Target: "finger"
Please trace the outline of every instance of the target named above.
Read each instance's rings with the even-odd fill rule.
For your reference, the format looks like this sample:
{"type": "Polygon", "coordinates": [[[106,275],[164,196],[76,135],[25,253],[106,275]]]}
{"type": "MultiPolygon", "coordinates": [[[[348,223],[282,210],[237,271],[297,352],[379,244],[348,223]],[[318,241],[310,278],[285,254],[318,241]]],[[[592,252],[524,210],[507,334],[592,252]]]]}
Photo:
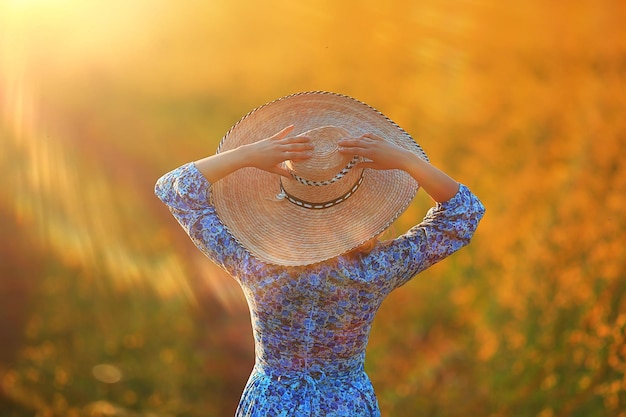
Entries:
{"type": "Polygon", "coordinates": [[[285,146],[286,150],[289,151],[307,151],[315,149],[311,142],[297,142],[295,143],[290,143],[286,145],[285,146]]]}
{"type": "Polygon", "coordinates": [[[371,133],[367,133],[360,136],[363,138],[367,138],[375,140],[384,140],[383,138],[375,134],[371,133]]]}
{"type": "Polygon", "coordinates": [[[345,147],[342,143],[342,145],[340,145],[338,149],[339,153],[343,154],[347,154],[363,156],[367,156],[368,153],[369,155],[369,149],[359,145],[361,144],[346,144],[345,147]]]}
{"type": "Polygon", "coordinates": [[[308,159],[312,157],[311,147],[302,143],[301,145],[294,145],[287,147],[283,147],[283,148],[280,154],[280,157],[282,161],[301,159],[308,159]]]}
{"type": "Polygon", "coordinates": [[[285,139],[287,140],[295,142],[310,142],[310,137],[306,136],[291,136],[285,139]]]}
{"type": "Polygon", "coordinates": [[[310,138],[305,136],[296,136],[294,137],[288,137],[283,140],[283,143],[289,145],[293,145],[293,144],[297,145],[302,144],[306,144],[310,146],[312,149],[312,146],[310,138]]]}
{"type": "Polygon", "coordinates": [[[338,146],[352,147],[356,147],[367,148],[371,146],[378,140],[381,139],[376,136],[371,137],[367,134],[359,137],[344,138],[338,141],[338,146]]]}
{"type": "Polygon", "coordinates": [[[310,141],[298,141],[296,142],[284,142],[279,145],[279,149],[282,154],[282,156],[285,160],[290,159],[290,155],[301,156],[308,154],[315,149],[313,145],[312,145],[310,141]]]}
{"type": "Polygon", "coordinates": [[[305,151],[300,151],[296,152],[288,152],[284,154],[286,160],[296,161],[310,159],[311,155],[305,151]]]}
{"type": "Polygon", "coordinates": [[[364,142],[359,139],[343,139],[338,142],[339,148],[339,149],[346,148],[363,148],[364,142]]]}
{"type": "Polygon", "coordinates": [[[293,130],[294,129],[294,125],[290,125],[288,126],[287,126],[272,136],[272,137],[277,139],[281,139],[287,136],[287,134],[293,130]]]}
{"type": "Polygon", "coordinates": [[[338,143],[339,146],[353,146],[362,143],[361,137],[347,137],[339,140],[338,143]]]}

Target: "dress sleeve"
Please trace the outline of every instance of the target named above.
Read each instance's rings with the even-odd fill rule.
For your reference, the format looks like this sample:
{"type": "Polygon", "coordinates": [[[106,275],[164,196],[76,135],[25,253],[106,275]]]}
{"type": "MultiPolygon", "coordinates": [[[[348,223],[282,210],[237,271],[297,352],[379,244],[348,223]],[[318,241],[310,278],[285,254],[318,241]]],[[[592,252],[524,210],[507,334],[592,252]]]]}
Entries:
{"type": "Polygon", "coordinates": [[[469,243],[485,211],[483,204],[467,187],[461,184],[456,195],[446,202],[438,203],[428,211],[422,222],[412,228],[405,234],[391,241],[381,245],[381,253],[388,270],[392,276],[388,278],[393,289],[403,285],[415,275],[447,257],[469,243]]]}
{"type": "Polygon", "coordinates": [[[250,255],[236,240],[217,216],[214,206],[210,202],[211,185],[193,163],[188,163],[165,174],[157,182],[155,186],[155,195],[164,203],[197,247],[216,264],[227,271],[237,279],[239,278],[238,270],[242,264],[248,260],[250,255]]]}

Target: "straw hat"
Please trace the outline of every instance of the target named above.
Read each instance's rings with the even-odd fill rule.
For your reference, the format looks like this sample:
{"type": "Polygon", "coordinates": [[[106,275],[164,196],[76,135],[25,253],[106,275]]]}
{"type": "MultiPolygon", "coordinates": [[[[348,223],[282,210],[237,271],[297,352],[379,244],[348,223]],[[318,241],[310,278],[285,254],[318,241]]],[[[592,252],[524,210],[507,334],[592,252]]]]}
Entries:
{"type": "Polygon", "coordinates": [[[266,263],[289,266],[314,264],[350,251],[382,233],[408,207],[419,187],[416,181],[404,171],[364,169],[358,167],[359,158],[339,154],[337,143],[342,137],[357,137],[366,133],[372,133],[414,152],[424,160],[429,160],[421,147],[401,128],[381,113],[368,105],[347,96],[325,92],[304,92],[281,98],[254,109],[233,126],[223,138],[217,152],[222,152],[269,137],[288,125],[294,125],[293,136],[302,135],[309,137],[315,148],[310,159],[299,161],[286,161],[285,166],[293,173],[291,179],[250,167],[241,169],[212,184],[213,203],[219,217],[233,235],[252,255],[266,263]]]}

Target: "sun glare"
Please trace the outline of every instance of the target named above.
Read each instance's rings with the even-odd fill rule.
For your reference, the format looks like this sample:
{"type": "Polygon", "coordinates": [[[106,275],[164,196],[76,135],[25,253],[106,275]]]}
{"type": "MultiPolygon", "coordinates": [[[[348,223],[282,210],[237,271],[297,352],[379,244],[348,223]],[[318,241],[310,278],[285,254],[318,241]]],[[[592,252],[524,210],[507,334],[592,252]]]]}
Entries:
{"type": "MultiPolygon", "coordinates": [[[[40,244],[68,265],[89,270],[93,268],[110,271],[110,285],[117,288],[134,288],[147,285],[164,297],[177,295],[192,299],[179,259],[166,253],[158,261],[140,254],[126,234],[126,213],[119,209],[119,195],[126,194],[126,203],[138,207],[142,202],[127,203],[135,198],[131,191],[122,191],[97,164],[83,164],[86,156],[73,146],[67,146],[66,134],[53,132],[58,121],[52,113],[44,108],[43,92],[60,73],[84,70],[85,66],[95,63],[102,67],[110,57],[122,53],[129,42],[123,42],[136,28],[132,23],[140,14],[140,5],[145,6],[144,2],[134,2],[117,15],[123,2],[113,1],[95,4],[73,0],[16,0],[0,4],[0,63],[0,111],[5,152],[13,156],[6,161],[16,170],[16,181],[11,183],[13,200],[0,199],[0,207],[7,205],[9,212],[14,211],[20,224],[33,230],[40,244]]],[[[93,138],[81,137],[78,141],[89,142],[93,138]]]]}
{"type": "Polygon", "coordinates": [[[76,0],[13,0],[0,5],[0,32],[2,36],[0,48],[14,60],[19,59],[26,61],[32,66],[50,71],[75,73],[86,66],[98,65],[107,67],[115,64],[125,56],[132,53],[133,48],[150,38],[152,18],[162,10],[157,2],[152,3],[144,1],[123,2],[118,0],[103,2],[84,2],[76,0]]]}

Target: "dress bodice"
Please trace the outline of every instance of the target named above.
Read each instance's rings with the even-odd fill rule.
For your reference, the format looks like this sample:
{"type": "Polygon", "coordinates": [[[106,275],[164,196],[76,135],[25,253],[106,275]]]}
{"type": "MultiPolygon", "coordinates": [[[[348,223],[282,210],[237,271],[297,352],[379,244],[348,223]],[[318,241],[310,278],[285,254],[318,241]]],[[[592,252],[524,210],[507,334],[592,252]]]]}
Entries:
{"type": "Polygon", "coordinates": [[[369,280],[359,276],[351,266],[358,264],[358,260],[342,258],[303,268],[293,268],[269,267],[268,274],[257,280],[246,280],[242,286],[250,309],[255,341],[257,362],[287,371],[308,369],[328,373],[347,371],[362,364],[368,337],[374,316],[386,293],[378,279],[369,280]]]}

